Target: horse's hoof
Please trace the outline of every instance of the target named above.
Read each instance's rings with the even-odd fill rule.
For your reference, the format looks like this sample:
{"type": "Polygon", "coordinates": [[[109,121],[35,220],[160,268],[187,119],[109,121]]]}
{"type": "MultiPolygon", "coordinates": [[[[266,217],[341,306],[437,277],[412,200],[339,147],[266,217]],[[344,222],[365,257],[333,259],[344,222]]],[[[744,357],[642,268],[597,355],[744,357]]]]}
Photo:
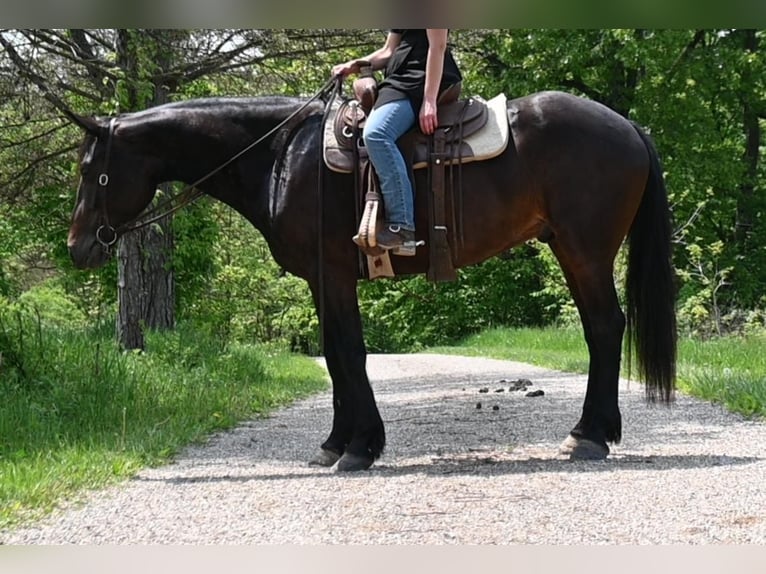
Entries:
{"type": "Polygon", "coordinates": [[[570,455],[574,449],[577,445],[578,439],[570,434],[561,444],[559,448],[559,453],[562,455],[570,455]]]}
{"type": "Polygon", "coordinates": [[[570,434],[562,443],[558,451],[564,455],[569,455],[570,460],[602,460],[606,459],[609,453],[609,447],[604,443],[599,443],[588,439],[575,437],[570,434]]]}
{"type": "Polygon", "coordinates": [[[338,462],[337,469],[340,472],[350,472],[366,470],[373,464],[374,460],[372,456],[360,456],[345,452],[338,462]]]}
{"type": "Polygon", "coordinates": [[[320,449],[320,452],[313,458],[309,461],[308,465],[311,466],[332,467],[341,457],[340,455],[332,451],[324,449],[320,449]]]}

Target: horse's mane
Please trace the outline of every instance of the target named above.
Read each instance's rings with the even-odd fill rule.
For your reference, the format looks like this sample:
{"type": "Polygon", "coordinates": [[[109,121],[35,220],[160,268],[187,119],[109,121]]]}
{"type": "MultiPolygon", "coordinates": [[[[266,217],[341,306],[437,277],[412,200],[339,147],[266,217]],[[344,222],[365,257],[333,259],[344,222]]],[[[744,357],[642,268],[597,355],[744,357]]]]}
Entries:
{"type": "MultiPolygon", "coordinates": [[[[306,102],[306,98],[282,96],[259,96],[257,97],[219,97],[201,98],[179,101],[158,105],[141,111],[123,114],[119,117],[127,120],[142,121],[150,121],[168,113],[187,112],[193,114],[200,113],[235,119],[250,120],[254,119],[273,120],[280,121],[306,102]]],[[[308,109],[313,112],[321,109],[312,105],[308,109]]]]}

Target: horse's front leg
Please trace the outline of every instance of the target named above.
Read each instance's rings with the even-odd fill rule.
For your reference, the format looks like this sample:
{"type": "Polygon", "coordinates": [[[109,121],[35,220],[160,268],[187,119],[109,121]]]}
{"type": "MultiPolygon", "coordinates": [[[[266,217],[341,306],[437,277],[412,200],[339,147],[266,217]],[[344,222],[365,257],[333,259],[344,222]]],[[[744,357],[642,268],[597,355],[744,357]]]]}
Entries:
{"type": "MultiPolygon", "coordinates": [[[[322,445],[320,452],[309,464],[331,466],[337,462],[338,471],[366,470],[381,455],[385,444],[385,431],[366,372],[366,350],[364,342],[355,281],[328,280],[324,290],[324,315],[323,319],[324,355],[333,386],[333,425],[329,436],[322,445]]],[[[314,301],[319,301],[316,293],[314,301]]]]}
{"type": "Polygon", "coordinates": [[[353,414],[350,408],[350,400],[347,395],[350,385],[341,369],[337,368],[340,363],[339,359],[327,355],[335,355],[335,346],[328,350],[325,345],[325,361],[331,377],[333,397],[332,401],[333,409],[333,419],[331,431],[327,439],[323,442],[319,451],[309,462],[310,466],[332,467],[341,458],[352,439],[353,431],[353,414]]]}

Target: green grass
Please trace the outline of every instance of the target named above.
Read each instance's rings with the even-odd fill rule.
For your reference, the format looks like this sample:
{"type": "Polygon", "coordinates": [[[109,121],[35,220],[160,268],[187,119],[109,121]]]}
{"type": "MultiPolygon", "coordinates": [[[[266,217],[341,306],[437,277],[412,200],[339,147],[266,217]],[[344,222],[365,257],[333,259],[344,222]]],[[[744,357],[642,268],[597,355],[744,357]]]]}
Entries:
{"type": "Polygon", "coordinates": [[[741,337],[723,337],[706,341],[682,340],[679,350],[679,387],[690,394],[721,403],[731,410],[747,415],[766,416],[766,333],[741,337]]]}
{"type": "MultiPolygon", "coordinates": [[[[328,386],[324,371],[309,358],[292,355],[277,347],[238,345],[223,346],[216,339],[182,327],[173,333],[148,335],[146,353],[121,353],[109,338],[60,328],[45,328],[32,320],[30,324],[0,322],[0,491],[0,529],[40,517],[65,501],[76,500],[86,489],[99,488],[130,476],[142,467],[164,463],[183,446],[204,439],[213,431],[229,428],[244,419],[261,414],[328,386]]],[[[679,347],[679,387],[688,393],[720,402],[744,414],[766,416],[766,335],[705,341],[681,340],[679,347]]],[[[434,348],[430,351],[483,356],[520,361],[572,372],[587,372],[586,346],[579,329],[496,329],[468,337],[459,346],[434,348]]]]}
{"type": "MultiPolygon", "coordinates": [[[[724,337],[703,341],[684,338],[679,341],[677,370],[678,376],[678,388],[691,395],[721,403],[731,410],[747,415],[766,416],[766,333],[740,337],[724,337]]],[[[586,373],[588,369],[588,356],[584,338],[578,329],[493,329],[468,337],[457,346],[432,348],[430,352],[437,352],[481,356],[518,361],[564,371],[586,373]]]]}
{"type": "Polygon", "coordinates": [[[75,499],[85,490],[100,487],[133,475],[138,469],[167,461],[180,447],[203,439],[214,431],[229,428],[244,419],[262,414],[298,398],[327,387],[325,372],[311,359],[290,354],[278,348],[232,345],[223,348],[215,339],[182,329],[172,333],[148,335],[146,353],[121,353],[109,340],[61,329],[7,327],[0,334],[0,350],[6,355],[0,371],[0,529],[40,517],[63,502],[75,499]]]}
{"type": "Polygon", "coordinates": [[[482,356],[528,363],[571,372],[587,372],[588,366],[587,346],[580,332],[573,329],[492,329],[469,336],[455,347],[438,347],[428,350],[432,352],[456,353],[474,356],[482,356]]]}

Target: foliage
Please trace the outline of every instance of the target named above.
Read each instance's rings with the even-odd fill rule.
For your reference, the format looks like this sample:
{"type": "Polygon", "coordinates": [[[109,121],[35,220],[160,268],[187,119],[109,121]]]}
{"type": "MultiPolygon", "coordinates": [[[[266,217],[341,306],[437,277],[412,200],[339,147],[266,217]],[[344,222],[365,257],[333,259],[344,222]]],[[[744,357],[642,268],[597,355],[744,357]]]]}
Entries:
{"type": "Polygon", "coordinates": [[[211,275],[215,272],[215,258],[214,251],[219,242],[220,227],[216,217],[216,212],[210,200],[201,200],[176,213],[173,218],[173,230],[175,241],[172,264],[177,288],[177,305],[181,315],[201,299],[208,290],[211,275]]]}
{"type": "MultiPolygon", "coordinates": [[[[307,286],[303,280],[283,273],[271,256],[264,239],[248,222],[228,207],[218,204],[209,204],[202,207],[213,224],[207,228],[210,244],[215,246],[213,252],[201,251],[200,257],[209,252],[210,257],[194,264],[194,253],[184,246],[186,237],[179,237],[179,246],[182,256],[191,259],[190,264],[179,265],[183,270],[178,279],[182,295],[181,318],[188,321],[224,340],[255,342],[282,342],[297,350],[312,354],[318,354],[317,321],[307,286]],[[186,281],[199,282],[199,286],[189,288],[185,285],[186,281]]],[[[188,245],[197,245],[202,238],[196,228],[183,233],[196,236],[188,245]]]]}
{"type": "Polygon", "coordinates": [[[533,256],[537,251],[533,243],[509,252],[503,258],[493,258],[474,267],[459,270],[457,282],[433,285],[421,277],[393,281],[381,280],[359,284],[360,304],[364,320],[367,345],[373,351],[407,351],[454,341],[468,334],[501,325],[517,326],[546,324],[552,320],[552,313],[557,307],[550,292],[545,291],[542,284],[543,268],[541,261],[533,256]]]}
{"type": "MultiPolygon", "coordinates": [[[[539,261],[542,289],[537,292],[529,292],[526,296],[539,300],[542,304],[547,320],[544,324],[566,327],[571,326],[581,326],[578,311],[569,291],[566,280],[555,256],[549,248],[545,247],[539,250],[537,257],[539,261]]],[[[618,256],[617,262],[618,268],[623,258],[618,256]]],[[[520,294],[522,298],[525,294],[520,294]]]]}
{"type": "Polygon", "coordinates": [[[723,322],[721,306],[719,301],[721,290],[730,284],[728,280],[732,271],[732,267],[723,267],[721,262],[724,251],[724,244],[720,239],[708,245],[702,244],[701,238],[697,238],[697,242],[684,245],[688,259],[688,267],[679,270],[679,275],[685,282],[684,288],[692,292],[682,298],[683,302],[678,310],[681,324],[687,331],[704,336],[710,334],[705,328],[720,336],[723,331],[723,322]],[[695,288],[691,289],[692,284],[695,288]]]}
{"type": "Polygon", "coordinates": [[[513,96],[549,89],[572,91],[602,102],[650,129],[663,161],[677,231],[675,257],[681,285],[681,324],[695,332],[717,332],[725,328],[719,318],[738,309],[753,309],[762,304],[762,286],[766,280],[765,249],[766,229],[763,161],[759,161],[766,108],[766,62],[758,49],[765,32],[750,30],[610,30],[514,30],[507,33],[488,31],[462,54],[468,82],[486,97],[501,90],[513,96]]]}
{"type": "Polygon", "coordinates": [[[57,317],[35,312],[30,303],[14,303],[0,300],[0,392],[4,398],[0,405],[0,527],[40,515],[84,489],[97,487],[129,476],[144,465],[165,462],[179,447],[202,438],[214,430],[228,428],[244,418],[264,413],[295,398],[325,387],[325,372],[311,360],[287,355],[282,347],[230,344],[182,325],[173,333],[148,333],[146,352],[120,352],[108,331],[94,331],[80,326],[63,326],[57,317]]]}
{"type": "Polygon", "coordinates": [[[76,299],[65,291],[59,283],[54,280],[49,280],[32,287],[20,295],[17,300],[20,308],[34,311],[38,318],[47,325],[54,327],[75,328],[82,328],[86,323],[86,316],[82,309],[78,307],[76,299]]]}
{"type": "MultiPolygon", "coordinates": [[[[464,93],[490,97],[503,90],[510,98],[545,89],[564,89],[602,102],[650,129],[662,157],[675,221],[675,261],[679,279],[679,323],[686,332],[707,336],[757,325],[766,279],[766,203],[762,132],[766,124],[766,62],[761,49],[765,34],[762,30],[517,29],[513,30],[453,30],[449,36],[464,75],[464,93]]],[[[74,271],[69,263],[64,240],[76,181],[74,144],[79,132],[62,119],[55,97],[75,111],[102,113],[151,102],[149,85],[166,87],[171,99],[239,94],[311,94],[326,80],[333,63],[366,54],[381,45],[384,33],[373,30],[34,30],[0,32],[0,196],[0,293],[10,297],[54,276],[92,320],[114,310],[116,266],[93,272],[74,271]],[[146,64],[130,83],[120,52],[146,64]],[[119,49],[132,37],[135,53],[119,49]],[[53,99],[40,87],[45,78],[53,99]]],[[[178,214],[174,227],[177,238],[172,268],[176,278],[178,315],[201,324],[211,333],[246,340],[282,339],[308,352],[317,352],[316,321],[306,289],[297,278],[283,276],[267,254],[262,238],[239,227],[227,231],[226,212],[206,202],[178,214]]],[[[548,248],[533,244],[512,250],[510,260],[493,260],[461,272],[458,284],[430,286],[420,279],[362,284],[359,289],[371,349],[406,349],[446,340],[496,324],[578,323],[577,313],[557,265],[548,248]]],[[[618,264],[617,281],[622,282],[622,267],[618,264]]]]}

